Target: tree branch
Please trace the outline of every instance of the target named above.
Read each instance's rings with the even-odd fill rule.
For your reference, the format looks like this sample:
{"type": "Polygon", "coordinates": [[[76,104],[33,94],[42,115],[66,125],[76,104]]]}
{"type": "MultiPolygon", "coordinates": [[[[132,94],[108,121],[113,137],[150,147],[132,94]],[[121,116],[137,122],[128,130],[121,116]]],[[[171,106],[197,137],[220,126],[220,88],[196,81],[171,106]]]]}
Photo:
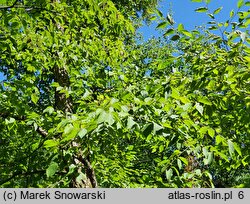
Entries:
{"type": "Polygon", "coordinates": [[[48,132],[43,129],[43,128],[39,126],[36,131],[42,136],[45,138],[48,136],[48,132]]]}
{"type": "Polygon", "coordinates": [[[94,170],[87,158],[85,158],[80,155],[81,156],[75,157],[74,158],[81,162],[84,166],[86,170],[87,178],[89,178],[90,181],[93,188],[99,187],[98,186],[97,181],[94,170]]]}
{"type": "MultiPolygon", "coordinates": [[[[15,119],[15,120],[22,121],[26,120],[27,117],[23,115],[18,116],[16,115],[11,115],[8,113],[4,112],[0,112],[0,117],[1,117],[5,119],[9,117],[11,117],[15,119]]],[[[38,128],[37,127],[36,132],[40,134],[43,138],[46,138],[48,136],[48,132],[41,127],[39,125],[38,128]]]]}

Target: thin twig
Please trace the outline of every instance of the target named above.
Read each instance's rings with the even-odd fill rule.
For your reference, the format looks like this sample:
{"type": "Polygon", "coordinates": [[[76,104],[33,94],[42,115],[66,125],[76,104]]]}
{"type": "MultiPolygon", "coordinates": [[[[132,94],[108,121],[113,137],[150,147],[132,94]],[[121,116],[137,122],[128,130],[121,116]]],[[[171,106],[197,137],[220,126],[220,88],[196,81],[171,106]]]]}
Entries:
{"type": "MultiPolygon", "coordinates": [[[[0,112],[0,117],[1,117],[5,119],[9,117],[11,117],[15,119],[16,120],[22,121],[26,120],[27,117],[23,115],[18,116],[14,115],[10,115],[9,113],[4,112],[0,112]]],[[[36,132],[37,132],[44,138],[46,138],[48,136],[48,132],[41,127],[39,125],[37,129],[36,128],[36,132]]]]}

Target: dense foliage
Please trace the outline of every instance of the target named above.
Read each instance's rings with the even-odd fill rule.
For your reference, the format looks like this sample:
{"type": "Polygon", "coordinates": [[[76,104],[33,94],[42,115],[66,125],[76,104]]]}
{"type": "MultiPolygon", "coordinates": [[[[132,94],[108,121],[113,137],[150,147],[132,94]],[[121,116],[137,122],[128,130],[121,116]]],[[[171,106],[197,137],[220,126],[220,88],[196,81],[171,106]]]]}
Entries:
{"type": "Polygon", "coordinates": [[[216,16],[222,9],[209,10],[209,1],[193,0],[195,2],[203,2],[204,7],[200,7],[195,11],[206,13],[211,18],[206,27],[187,32],[182,24],[176,25],[170,13],[165,18],[161,12],[156,9],[157,1],[65,0],[12,0],[0,5],[0,72],[4,74],[0,88],[0,187],[7,187],[239,187],[249,187],[250,183],[249,165],[250,141],[250,87],[249,10],[245,9],[250,3],[239,0],[237,4],[238,10],[230,13],[228,22],[216,22],[216,16]],[[148,22],[156,19],[161,22],[156,27],[164,32],[162,38],[141,42],[136,37],[136,30],[143,20],[148,22]]]}

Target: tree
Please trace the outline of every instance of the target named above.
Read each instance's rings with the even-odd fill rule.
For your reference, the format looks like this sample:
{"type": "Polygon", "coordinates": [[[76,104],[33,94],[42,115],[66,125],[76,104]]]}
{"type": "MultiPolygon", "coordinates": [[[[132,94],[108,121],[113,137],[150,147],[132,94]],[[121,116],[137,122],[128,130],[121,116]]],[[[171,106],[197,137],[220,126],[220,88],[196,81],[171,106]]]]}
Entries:
{"type": "MultiPolygon", "coordinates": [[[[233,26],[228,34],[221,24],[214,23],[210,29],[187,31],[181,23],[176,29],[171,14],[164,18],[161,12],[154,9],[158,1],[144,1],[76,0],[54,0],[38,1],[28,0],[26,1],[13,1],[1,7],[0,54],[0,71],[6,76],[0,88],[0,147],[1,175],[0,185],[4,187],[167,187],[203,187],[248,185],[240,176],[244,174],[246,179],[249,168],[249,113],[249,62],[248,31],[242,31],[248,24],[247,13],[239,10],[245,3],[238,2],[239,12],[230,16],[239,15],[239,21],[236,25],[230,20],[225,27],[233,26]],[[142,18],[148,21],[160,17],[161,22],[156,28],[163,29],[168,25],[163,37],[139,44],[135,32],[138,25],[139,12],[143,12],[142,18]],[[219,28],[221,35],[216,35],[209,31],[219,28]],[[236,175],[239,180],[233,180],[236,175]]],[[[205,8],[196,10],[207,12],[212,19],[219,11],[210,12],[205,8]]]]}

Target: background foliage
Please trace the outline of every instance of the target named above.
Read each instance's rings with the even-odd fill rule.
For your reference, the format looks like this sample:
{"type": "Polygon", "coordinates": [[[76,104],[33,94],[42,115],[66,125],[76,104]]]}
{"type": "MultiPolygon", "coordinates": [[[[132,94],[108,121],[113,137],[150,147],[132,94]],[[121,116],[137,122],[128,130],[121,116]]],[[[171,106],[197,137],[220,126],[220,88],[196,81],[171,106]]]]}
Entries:
{"type": "Polygon", "coordinates": [[[2,1],[0,9],[0,70],[5,77],[0,86],[0,187],[196,187],[249,187],[249,142],[250,101],[249,38],[249,11],[241,10],[249,5],[248,1],[239,0],[237,4],[238,10],[230,12],[228,22],[216,22],[216,16],[221,9],[209,11],[209,0],[193,2],[204,2],[204,7],[197,8],[196,12],[206,12],[211,19],[207,26],[188,32],[182,24],[176,25],[171,14],[165,15],[156,9],[157,1],[139,1],[81,0],[35,0],[13,1],[2,1]],[[163,31],[162,37],[144,42],[137,39],[136,30],[144,20],[148,22],[156,20],[160,22],[156,28],[163,31]]]}

